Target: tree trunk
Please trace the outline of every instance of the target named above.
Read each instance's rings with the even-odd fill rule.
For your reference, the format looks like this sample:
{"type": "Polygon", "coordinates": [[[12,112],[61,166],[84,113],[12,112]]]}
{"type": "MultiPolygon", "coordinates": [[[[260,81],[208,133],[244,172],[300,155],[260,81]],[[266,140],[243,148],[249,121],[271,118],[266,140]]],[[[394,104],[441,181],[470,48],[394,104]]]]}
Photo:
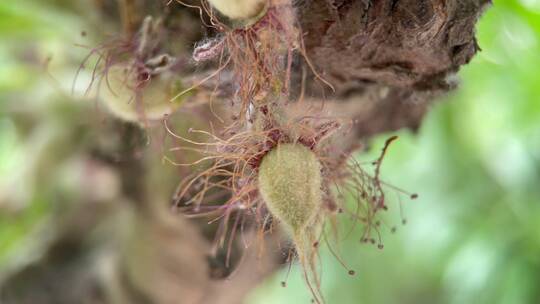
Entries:
{"type": "MultiPolygon", "coordinates": [[[[335,88],[335,92],[317,80],[307,81],[306,94],[314,99],[324,96],[333,100],[331,107],[355,119],[355,136],[357,141],[382,132],[404,128],[417,128],[430,105],[436,97],[456,87],[455,75],[461,65],[467,64],[479,49],[475,37],[475,24],[490,0],[301,0],[296,3],[297,15],[302,29],[308,59],[314,64],[315,70],[335,88]]],[[[230,271],[223,266],[223,258],[211,258],[211,236],[205,237],[206,224],[173,215],[163,208],[167,203],[156,204],[141,181],[150,169],[141,165],[141,158],[130,158],[126,162],[114,164],[122,174],[124,197],[139,202],[128,207],[127,223],[113,229],[126,231],[116,244],[96,251],[70,250],[60,258],[56,258],[60,244],[81,249],[88,246],[89,236],[83,234],[95,225],[101,224],[104,220],[96,216],[77,231],[80,237],[74,237],[72,233],[60,233],[47,255],[34,265],[12,276],[4,286],[2,303],[212,303],[239,304],[246,294],[283,261],[269,253],[261,257],[251,249],[231,278],[225,279],[230,271]],[[37,299],[34,290],[40,290],[44,281],[50,283],[37,299]],[[80,263],[76,271],[69,266],[75,259],[80,263]]],[[[299,91],[303,71],[308,70],[296,61],[294,68],[294,81],[299,91]]],[[[193,22],[198,22],[198,11],[171,4],[176,9],[185,10],[194,15],[193,22]]],[[[275,246],[279,242],[274,235],[266,246],[275,246]]],[[[88,215],[82,206],[75,214],[83,217],[88,215]]],[[[195,36],[203,37],[206,30],[202,29],[195,36]]],[[[127,147],[132,148],[129,138],[124,138],[127,147]]],[[[142,134],[130,134],[136,138],[142,134]]]]}

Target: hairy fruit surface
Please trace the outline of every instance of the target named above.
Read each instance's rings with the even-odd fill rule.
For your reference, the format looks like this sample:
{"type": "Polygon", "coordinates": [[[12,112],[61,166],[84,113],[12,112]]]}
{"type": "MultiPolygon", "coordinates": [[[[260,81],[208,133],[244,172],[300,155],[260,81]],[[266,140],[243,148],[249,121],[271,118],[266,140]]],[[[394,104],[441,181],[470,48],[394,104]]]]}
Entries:
{"type": "Polygon", "coordinates": [[[139,82],[136,78],[136,73],[130,70],[129,66],[122,64],[109,68],[107,78],[102,81],[100,93],[102,101],[104,102],[110,112],[120,119],[133,122],[139,122],[147,120],[158,120],[171,113],[178,108],[181,102],[170,102],[170,100],[177,90],[176,84],[171,77],[167,77],[163,75],[158,75],[151,80],[144,83],[144,87],[139,88],[139,82]]]}
{"type": "Polygon", "coordinates": [[[306,147],[300,144],[289,143],[279,145],[269,152],[263,159],[260,168],[258,179],[260,193],[268,208],[273,215],[278,218],[295,233],[310,225],[322,206],[322,190],[321,165],[315,154],[306,147]]]}
{"type": "Polygon", "coordinates": [[[266,1],[262,0],[212,0],[208,1],[221,13],[229,18],[234,19],[246,19],[254,17],[262,11],[265,5],[266,1]]]}

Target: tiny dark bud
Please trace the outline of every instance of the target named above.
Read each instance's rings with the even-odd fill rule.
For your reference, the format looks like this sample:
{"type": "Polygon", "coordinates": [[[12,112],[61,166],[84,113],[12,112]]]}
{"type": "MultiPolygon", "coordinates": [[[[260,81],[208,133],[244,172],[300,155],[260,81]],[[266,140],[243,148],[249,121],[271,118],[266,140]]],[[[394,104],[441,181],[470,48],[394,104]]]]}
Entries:
{"type": "Polygon", "coordinates": [[[407,224],[407,220],[405,219],[403,219],[402,222],[403,225],[406,225],[407,224]]]}
{"type": "Polygon", "coordinates": [[[314,248],[318,247],[319,243],[320,242],[314,242],[313,245],[313,247],[316,247],[314,248]]]}
{"type": "Polygon", "coordinates": [[[287,285],[285,281],[282,281],[281,284],[282,287],[286,287],[287,285]]]}
{"type": "Polygon", "coordinates": [[[373,245],[374,244],[376,243],[375,239],[371,238],[373,239],[370,239],[370,241],[373,245]]]}
{"type": "Polygon", "coordinates": [[[382,244],[378,244],[377,248],[378,246],[378,249],[381,249],[381,251],[384,247],[384,245],[382,244]]]}
{"type": "Polygon", "coordinates": [[[375,225],[378,227],[382,224],[381,223],[380,221],[376,221],[375,225]]]}
{"type": "Polygon", "coordinates": [[[86,31],[81,31],[81,35],[82,37],[86,37],[87,33],[86,31]]]}
{"type": "Polygon", "coordinates": [[[392,233],[395,233],[397,229],[396,227],[392,227],[391,230],[392,233]]]}
{"type": "Polygon", "coordinates": [[[418,194],[414,193],[416,194],[413,194],[409,197],[412,199],[417,199],[418,198],[418,194]]]}
{"type": "Polygon", "coordinates": [[[354,270],[350,270],[349,269],[348,274],[352,276],[355,275],[355,271],[354,270]]]}

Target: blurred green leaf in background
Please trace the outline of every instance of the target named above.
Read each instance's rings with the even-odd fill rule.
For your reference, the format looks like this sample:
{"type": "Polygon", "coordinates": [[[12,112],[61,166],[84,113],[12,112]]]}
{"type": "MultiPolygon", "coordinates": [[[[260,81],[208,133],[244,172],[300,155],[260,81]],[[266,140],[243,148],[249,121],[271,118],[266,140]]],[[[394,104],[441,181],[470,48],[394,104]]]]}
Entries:
{"type": "Polygon", "coordinates": [[[77,127],[82,122],[77,120],[83,106],[80,99],[69,96],[75,72],[88,50],[75,45],[83,41],[75,41],[84,27],[80,18],[72,13],[58,8],[55,1],[23,1],[0,1],[0,265],[1,271],[0,280],[16,265],[38,257],[40,244],[46,241],[49,216],[61,201],[65,200],[67,193],[61,190],[62,162],[67,160],[74,140],[80,143],[84,138],[77,127]],[[66,128],[67,122],[72,127],[66,128]]]}
{"type": "MultiPolygon", "coordinates": [[[[402,202],[408,223],[392,234],[383,228],[384,251],[361,243],[358,235],[351,235],[340,244],[342,258],[358,273],[355,277],[348,276],[346,271],[328,251],[323,252],[322,262],[323,290],[329,303],[416,303],[499,303],[503,304],[540,303],[540,3],[536,0],[495,0],[493,5],[480,20],[478,27],[478,41],[482,51],[458,73],[462,82],[459,89],[432,108],[417,135],[403,130],[397,143],[391,147],[383,165],[383,178],[391,184],[418,193],[420,199],[402,202]]],[[[286,275],[283,270],[252,295],[251,304],[289,303],[291,298],[297,303],[309,303],[309,295],[298,272],[290,274],[287,288],[282,288],[279,283],[286,275]]],[[[374,159],[388,135],[372,141],[372,151],[360,158],[374,159]]],[[[385,223],[390,226],[399,224],[397,203],[385,223]]]]}

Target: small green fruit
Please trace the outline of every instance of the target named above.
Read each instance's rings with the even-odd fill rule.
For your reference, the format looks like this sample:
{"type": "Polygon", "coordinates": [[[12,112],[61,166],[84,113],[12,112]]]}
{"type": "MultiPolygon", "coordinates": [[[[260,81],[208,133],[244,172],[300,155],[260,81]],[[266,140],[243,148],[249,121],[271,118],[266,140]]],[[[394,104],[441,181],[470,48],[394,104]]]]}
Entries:
{"type": "Polygon", "coordinates": [[[280,144],[268,153],[263,159],[260,166],[258,180],[259,190],[270,212],[287,226],[294,236],[302,231],[312,223],[321,209],[322,204],[321,175],[321,165],[314,152],[300,144],[280,144]]]}
{"type": "Polygon", "coordinates": [[[234,19],[247,19],[255,17],[263,10],[266,4],[266,0],[209,0],[213,7],[217,9],[221,13],[229,18],[234,19]]]}
{"type": "Polygon", "coordinates": [[[322,210],[322,185],[321,166],[316,154],[302,144],[279,144],[263,158],[259,170],[258,180],[260,193],[272,215],[280,220],[288,229],[291,237],[294,242],[299,262],[304,270],[304,276],[313,293],[317,303],[321,303],[321,297],[318,290],[320,286],[320,279],[317,272],[317,245],[323,230],[324,217],[322,210]]]}
{"type": "Polygon", "coordinates": [[[180,106],[181,102],[171,102],[171,98],[178,92],[178,86],[171,75],[158,75],[151,79],[149,83],[143,87],[138,95],[135,88],[137,84],[134,73],[129,73],[128,65],[118,65],[112,67],[108,70],[107,75],[101,82],[99,94],[100,98],[104,103],[112,114],[121,119],[133,122],[142,122],[162,119],[166,115],[170,114],[180,106]]]}

